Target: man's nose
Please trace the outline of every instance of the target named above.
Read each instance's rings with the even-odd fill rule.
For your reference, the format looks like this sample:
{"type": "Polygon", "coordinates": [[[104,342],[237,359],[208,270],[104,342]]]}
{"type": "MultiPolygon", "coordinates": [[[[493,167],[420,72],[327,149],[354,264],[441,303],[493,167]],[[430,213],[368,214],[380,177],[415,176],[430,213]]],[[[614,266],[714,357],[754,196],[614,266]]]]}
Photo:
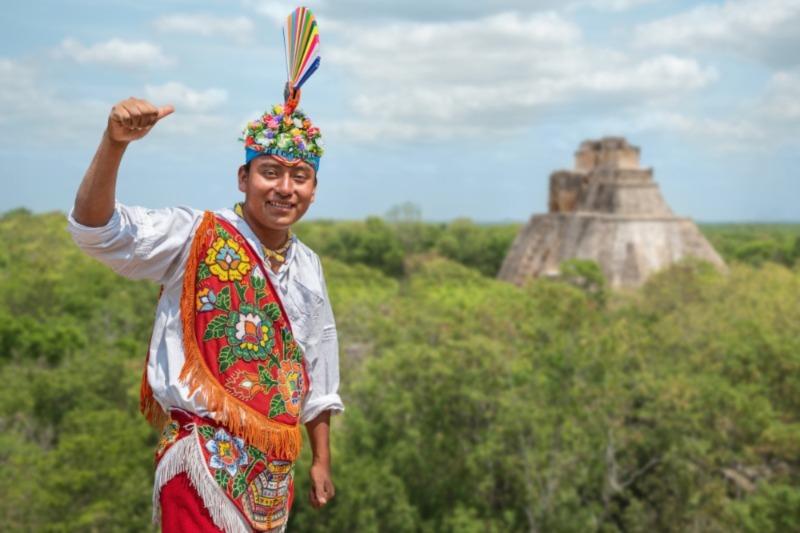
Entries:
{"type": "Polygon", "coordinates": [[[292,194],[294,184],[289,174],[288,173],[281,175],[276,186],[277,192],[282,195],[288,195],[292,194]]]}

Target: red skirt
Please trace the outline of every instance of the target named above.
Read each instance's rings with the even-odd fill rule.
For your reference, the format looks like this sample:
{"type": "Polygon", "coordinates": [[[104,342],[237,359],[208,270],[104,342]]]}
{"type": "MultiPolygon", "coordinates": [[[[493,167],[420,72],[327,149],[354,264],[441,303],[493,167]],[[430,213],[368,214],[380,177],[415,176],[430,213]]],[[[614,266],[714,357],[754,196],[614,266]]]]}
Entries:
{"type": "Polygon", "coordinates": [[[188,477],[184,472],[176,475],[163,486],[160,493],[162,533],[224,533],[213,522],[209,512],[205,507],[203,501],[191,484],[188,477]]]}

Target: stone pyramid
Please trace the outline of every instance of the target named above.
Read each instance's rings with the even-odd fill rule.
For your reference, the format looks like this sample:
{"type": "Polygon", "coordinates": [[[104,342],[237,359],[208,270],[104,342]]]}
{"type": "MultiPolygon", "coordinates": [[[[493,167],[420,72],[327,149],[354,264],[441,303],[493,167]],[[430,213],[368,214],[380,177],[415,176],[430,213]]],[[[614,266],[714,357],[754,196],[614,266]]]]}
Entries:
{"type": "Polygon", "coordinates": [[[691,219],[674,215],[662,196],[658,185],[653,179],[653,169],[639,167],[640,150],[618,136],[583,142],[575,156],[575,170],[555,171],[550,177],[549,212],[545,214],[534,214],[515,239],[498,274],[499,279],[522,285],[529,277],[558,275],[559,266],[563,261],[575,258],[598,262],[611,287],[638,287],[652,274],[688,256],[704,259],[724,271],[725,264],[691,219]]]}

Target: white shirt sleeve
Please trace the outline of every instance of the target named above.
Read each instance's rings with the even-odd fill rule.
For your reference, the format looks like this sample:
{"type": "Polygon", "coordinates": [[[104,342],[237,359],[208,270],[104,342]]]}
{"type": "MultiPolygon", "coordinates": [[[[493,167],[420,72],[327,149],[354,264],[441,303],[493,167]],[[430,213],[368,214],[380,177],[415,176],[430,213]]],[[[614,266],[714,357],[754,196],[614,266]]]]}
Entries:
{"type": "Polygon", "coordinates": [[[76,222],[71,211],[68,217],[68,229],[77,245],[86,253],[111,267],[115,272],[132,279],[150,279],[166,285],[182,275],[183,267],[190,249],[194,230],[203,214],[199,211],[183,207],[156,209],[148,209],[117,204],[110,220],[102,227],[89,227],[76,222]]]}
{"type": "Polygon", "coordinates": [[[322,331],[318,342],[309,346],[306,350],[306,356],[307,368],[311,383],[311,390],[306,398],[301,417],[301,422],[305,424],[324,412],[330,410],[334,415],[344,411],[344,406],[338,393],[339,383],[339,361],[338,338],[334,317],[321,266],[317,258],[319,279],[323,294],[323,300],[319,320],[322,331]]]}

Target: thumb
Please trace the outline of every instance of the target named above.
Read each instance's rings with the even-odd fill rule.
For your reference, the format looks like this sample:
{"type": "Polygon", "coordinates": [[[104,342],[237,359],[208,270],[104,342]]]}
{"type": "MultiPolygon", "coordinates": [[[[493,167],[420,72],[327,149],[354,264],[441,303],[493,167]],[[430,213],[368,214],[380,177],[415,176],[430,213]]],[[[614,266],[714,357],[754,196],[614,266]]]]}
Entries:
{"type": "Polygon", "coordinates": [[[167,105],[158,108],[158,115],[157,120],[160,120],[165,117],[171,114],[175,111],[174,107],[171,105],[167,105]]]}
{"type": "Polygon", "coordinates": [[[316,498],[319,503],[323,505],[327,503],[327,496],[325,488],[324,483],[318,483],[315,487],[315,492],[316,498]]]}

